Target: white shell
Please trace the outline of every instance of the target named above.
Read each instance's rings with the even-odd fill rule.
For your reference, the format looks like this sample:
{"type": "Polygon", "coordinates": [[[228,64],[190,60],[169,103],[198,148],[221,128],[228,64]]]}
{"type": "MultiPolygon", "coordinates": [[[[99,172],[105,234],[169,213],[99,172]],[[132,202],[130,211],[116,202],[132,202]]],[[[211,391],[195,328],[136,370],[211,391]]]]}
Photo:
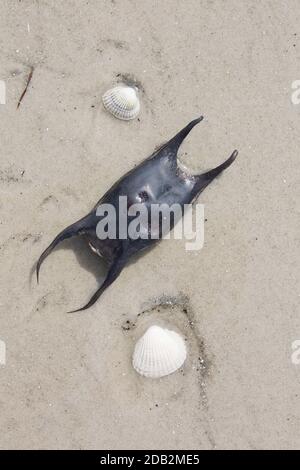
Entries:
{"type": "Polygon", "coordinates": [[[186,358],[186,349],[185,342],[179,334],[173,331],[156,326],[151,326],[137,342],[134,350],[133,359],[133,366],[138,373],[149,378],[159,378],[170,374],[174,372],[182,366],[186,358]]]}
{"type": "Polygon", "coordinates": [[[111,89],[110,89],[103,95],[102,100],[105,108],[113,115],[117,118],[123,120],[131,120],[137,117],[139,113],[140,109],[140,104],[138,96],[135,88],[127,86],[117,86],[111,89]]]}

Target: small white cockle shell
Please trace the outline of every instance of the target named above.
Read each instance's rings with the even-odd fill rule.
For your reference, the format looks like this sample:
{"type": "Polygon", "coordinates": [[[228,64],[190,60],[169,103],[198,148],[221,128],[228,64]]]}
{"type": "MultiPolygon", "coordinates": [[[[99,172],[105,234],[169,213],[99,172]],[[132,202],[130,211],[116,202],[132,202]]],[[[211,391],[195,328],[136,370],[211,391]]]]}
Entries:
{"type": "Polygon", "coordinates": [[[131,120],[137,117],[139,113],[140,109],[140,102],[137,93],[136,88],[128,86],[117,86],[110,89],[103,95],[102,100],[105,108],[113,115],[117,118],[123,120],[131,120]]]}
{"type": "Polygon", "coordinates": [[[136,343],[133,355],[133,367],[138,373],[146,377],[153,378],[159,378],[170,374],[174,372],[182,366],[186,358],[186,347],[183,338],[176,332],[155,325],[150,327],[136,343]]]}

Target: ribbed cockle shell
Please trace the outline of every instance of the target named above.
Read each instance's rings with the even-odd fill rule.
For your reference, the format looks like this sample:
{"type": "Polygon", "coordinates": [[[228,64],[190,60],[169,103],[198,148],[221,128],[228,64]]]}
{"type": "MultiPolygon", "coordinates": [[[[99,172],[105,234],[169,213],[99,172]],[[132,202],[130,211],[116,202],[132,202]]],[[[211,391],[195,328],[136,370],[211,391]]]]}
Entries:
{"type": "Polygon", "coordinates": [[[140,108],[140,104],[136,89],[137,88],[126,86],[116,86],[105,93],[102,98],[104,106],[109,112],[117,118],[123,120],[131,120],[135,118],[139,114],[140,108]]]}
{"type": "Polygon", "coordinates": [[[151,326],[137,342],[134,350],[133,359],[133,366],[138,373],[144,376],[152,378],[159,378],[170,374],[174,372],[182,366],[186,358],[186,347],[183,338],[176,332],[156,326],[151,326]]]}

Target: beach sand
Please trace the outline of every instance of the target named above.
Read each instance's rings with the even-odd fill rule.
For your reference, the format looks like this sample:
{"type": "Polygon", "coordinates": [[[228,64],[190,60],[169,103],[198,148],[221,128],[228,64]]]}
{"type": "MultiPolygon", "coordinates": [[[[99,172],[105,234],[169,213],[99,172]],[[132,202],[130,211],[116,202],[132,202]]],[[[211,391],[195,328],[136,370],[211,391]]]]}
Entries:
{"type": "Polygon", "coordinates": [[[0,338],[6,345],[6,365],[0,366],[0,448],[5,449],[164,449],[226,449],[299,448],[299,396],[300,366],[291,362],[292,342],[300,338],[299,293],[299,105],[291,104],[292,82],[300,78],[300,9],[298,0],[279,1],[201,0],[174,1],[12,0],[1,2],[0,29],[1,53],[0,79],[6,83],[6,104],[0,104],[1,152],[0,181],[0,261],[1,265],[0,338]],[[205,244],[201,251],[185,251],[185,240],[165,240],[128,267],[90,310],[74,314],[65,313],[86,303],[103,277],[103,265],[80,239],[63,243],[42,266],[39,286],[30,271],[41,253],[61,229],[86,214],[116,180],[193,119],[202,114],[206,117],[192,132],[181,148],[180,157],[191,167],[203,170],[220,164],[236,147],[240,153],[235,163],[203,193],[198,201],[205,205],[205,244]],[[152,322],[180,330],[187,340],[188,358],[183,370],[159,380],[149,380],[137,375],[130,364],[135,341],[152,322]],[[129,74],[139,83],[142,108],[138,121],[121,122],[102,109],[101,94],[129,74]],[[35,72],[18,111],[17,104],[32,66],[35,72]]]}

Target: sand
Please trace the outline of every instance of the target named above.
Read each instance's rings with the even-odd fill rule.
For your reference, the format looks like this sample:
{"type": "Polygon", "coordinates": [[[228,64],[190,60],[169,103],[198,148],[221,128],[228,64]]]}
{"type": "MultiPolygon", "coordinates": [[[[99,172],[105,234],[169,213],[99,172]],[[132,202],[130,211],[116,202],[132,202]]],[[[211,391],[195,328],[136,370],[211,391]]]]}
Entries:
{"type": "Polygon", "coordinates": [[[233,0],[141,1],[9,0],[1,2],[0,28],[1,50],[0,78],[6,82],[6,105],[0,105],[1,149],[0,185],[1,277],[0,339],[6,343],[6,365],[0,366],[0,448],[5,449],[161,449],[226,449],[299,448],[299,392],[300,366],[291,362],[291,343],[300,338],[299,299],[299,106],[291,104],[292,82],[300,78],[299,65],[300,8],[298,0],[260,2],[233,0]],[[86,303],[103,277],[103,266],[81,241],[63,243],[43,265],[39,286],[29,272],[42,251],[62,228],[86,214],[113,182],[200,113],[206,119],[195,128],[182,147],[180,156],[191,166],[204,169],[220,164],[236,147],[240,153],[236,163],[204,192],[200,200],[205,206],[205,242],[202,251],[186,252],[183,240],[166,240],[128,267],[94,307],[80,314],[65,313],[86,303]],[[131,355],[135,340],[153,320],[186,334],[189,355],[184,370],[156,382],[138,376],[131,367],[131,355]],[[132,74],[142,87],[140,120],[120,122],[104,111],[101,102],[102,93],[121,78],[119,74],[132,74]],[[18,111],[16,107],[32,65],[35,69],[31,82],[18,111]]]}

